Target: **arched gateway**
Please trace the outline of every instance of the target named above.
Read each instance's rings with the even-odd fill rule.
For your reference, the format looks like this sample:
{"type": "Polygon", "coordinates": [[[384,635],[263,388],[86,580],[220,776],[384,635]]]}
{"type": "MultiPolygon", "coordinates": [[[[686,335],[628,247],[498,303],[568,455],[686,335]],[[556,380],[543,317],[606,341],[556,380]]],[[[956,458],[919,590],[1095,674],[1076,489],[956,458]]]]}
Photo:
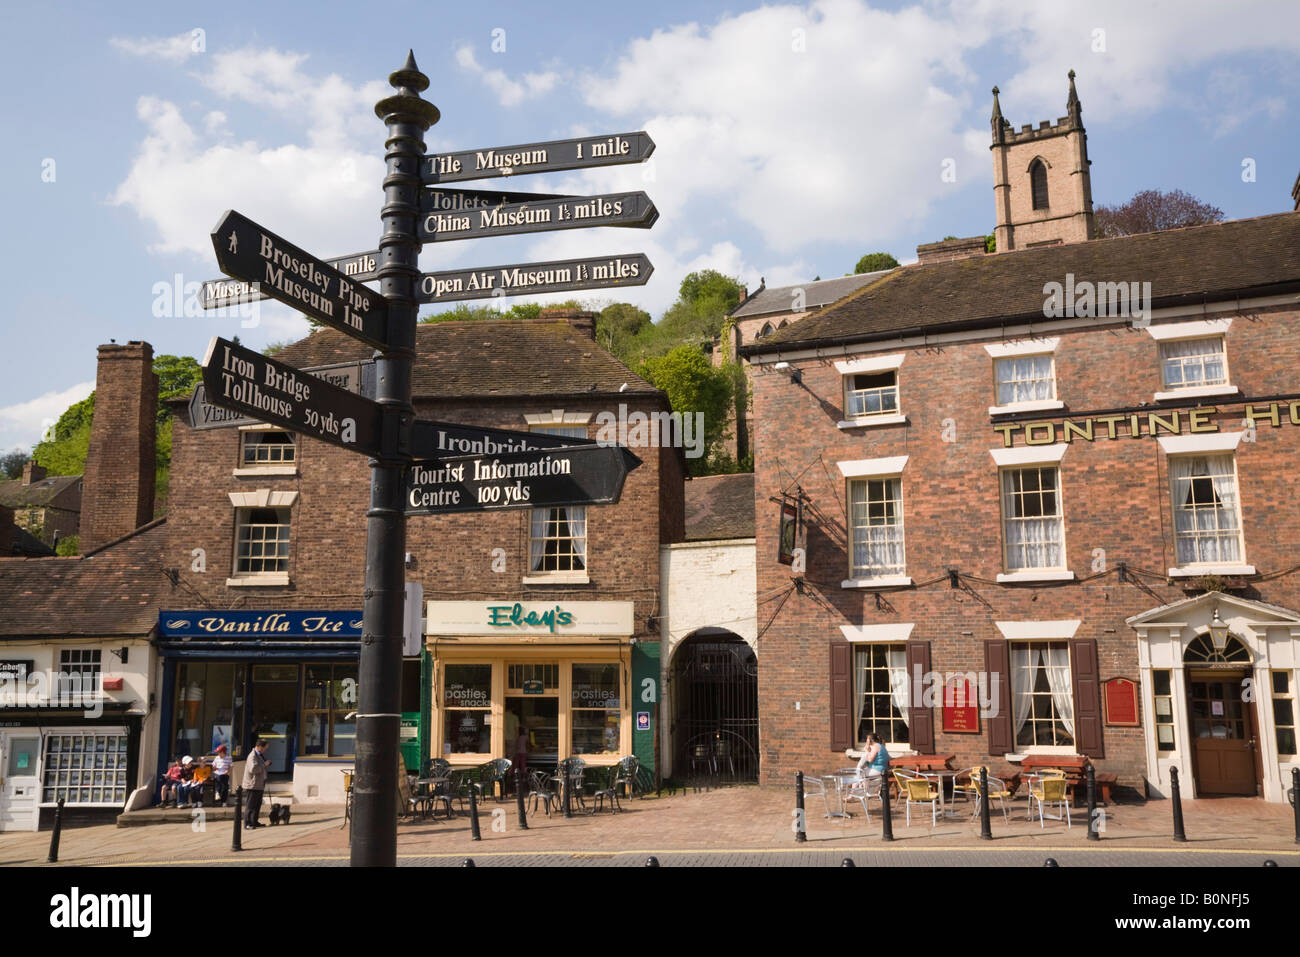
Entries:
{"type": "Polygon", "coordinates": [[[757,662],[753,648],[736,634],[718,629],[702,629],[683,641],[675,650],[670,671],[672,712],[673,776],[680,778],[709,777],[724,781],[757,781],[759,768],[757,686],[757,662]]]}

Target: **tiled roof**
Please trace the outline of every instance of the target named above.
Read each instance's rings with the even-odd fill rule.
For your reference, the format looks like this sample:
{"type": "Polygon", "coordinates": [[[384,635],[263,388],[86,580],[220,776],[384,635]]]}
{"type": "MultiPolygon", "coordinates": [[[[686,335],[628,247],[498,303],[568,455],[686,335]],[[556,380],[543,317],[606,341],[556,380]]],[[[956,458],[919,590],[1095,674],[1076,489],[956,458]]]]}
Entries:
{"type": "Polygon", "coordinates": [[[806,309],[814,309],[833,303],[892,271],[892,269],[854,275],[787,286],[761,289],[735,309],[730,315],[739,319],[761,315],[791,312],[798,290],[803,291],[803,304],[806,309]]]}
{"type": "Polygon", "coordinates": [[[14,508],[25,507],[41,507],[53,504],[59,496],[82,481],[82,475],[48,476],[25,486],[21,478],[0,482],[0,504],[14,508]]]}
{"type": "MultiPolygon", "coordinates": [[[[663,394],[566,321],[543,319],[422,323],[417,328],[417,356],[413,372],[413,393],[416,398],[530,397],[617,394],[626,382],[625,395],[663,394]]],[[[375,350],[338,331],[324,328],[274,354],[275,359],[299,368],[369,358],[375,350]]]]}
{"type": "Polygon", "coordinates": [[[1300,290],[1300,211],[1147,234],[1030,249],[897,269],[880,281],[812,317],[779,330],[741,351],[748,355],[837,343],[891,338],[945,328],[995,327],[1007,321],[1044,321],[1045,283],[1065,283],[1069,273],[1075,282],[1149,282],[1152,304],[1157,307],[1283,293],[1300,290]]]}
{"type": "Polygon", "coordinates": [[[127,536],[88,555],[74,558],[0,558],[0,640],[30,636],[68,637],[87,636],[144,636],[156,625],[159,608],[176,600],[159,558],[165,547],[166,528],[160,519],[127,536]]]}
{"type": "Polygon", "coordinates": [[[685,540],[699,541],[755,537],[754,476],[751,472],[695,478],[685,483],[685,540]]]}

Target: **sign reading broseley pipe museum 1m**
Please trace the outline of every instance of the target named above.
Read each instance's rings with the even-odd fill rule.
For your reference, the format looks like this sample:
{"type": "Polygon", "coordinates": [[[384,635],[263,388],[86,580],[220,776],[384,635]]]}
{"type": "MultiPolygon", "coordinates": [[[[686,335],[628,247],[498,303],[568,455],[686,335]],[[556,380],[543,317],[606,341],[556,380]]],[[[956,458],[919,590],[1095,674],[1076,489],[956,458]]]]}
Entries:
{"type": "Polygon", "coordinates": [[[213,336],[203,362],[203,383],[209,401],[313,438],[376,457],[381,454],[381,406],[375,402],[328,383],[316,376],[266,357],[221,338],[213,336]]]}
{"type": "Polygon", "coordinates": [[[489,455],[460,456],[415,462],[408,468],[406,514],[434,515],[457,512],[617,503],[627,474],[642,462],[624,447],[587,445],[562,448],[489,455]]]}
{"type": "MultiPolygon", "coordinates": [[[[200,306],[205,309],[221,308],[235,304],[260,301],[272,298],[262,290],[262,282],[258,280],[221,279],[204,281],[201,285],[199,300],[200,306]]],[[[359,282],[378,279],[378,265],[382,254],[378,250],[325,260],[328,264],[350,279],[359,282]]]]}
{"type": "Polygon", "coordinates": [[[427,185],[494,177],[548,172],[644,162],[653,152],[656,146],[645,131],[597,136],[473,150],[465,150],[424,156],[421,165],[421,180],[427,185]]]}
{"type": "Polygon", "coordinates": [[[298,310],[308,316],[378,348],[387,348],[388,304],[384,297],[320,259],[305,252],[236,212],[227,210],[211,235],[219,267],[223,273],[239,279],[259,282],[259,291],[298,310]]]}

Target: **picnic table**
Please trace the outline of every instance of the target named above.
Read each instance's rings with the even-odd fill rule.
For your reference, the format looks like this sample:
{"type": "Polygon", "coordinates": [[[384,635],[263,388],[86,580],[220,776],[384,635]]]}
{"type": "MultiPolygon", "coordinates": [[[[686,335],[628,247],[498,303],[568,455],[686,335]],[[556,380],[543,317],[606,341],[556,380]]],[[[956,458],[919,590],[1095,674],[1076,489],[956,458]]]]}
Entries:
{"type": "MultiPolygon", "coordinates": [[[[1068,790],[1074,803],[1086,795],[1086,769],[1089,759],[1082,755],[1061,755],[1027,754],[1020,764],[1023,772],[1033,772],[1040,769],[1051,768],[1059,769],[1065,772],[1068,790]]],[[[1117,774],[1094,771],[1098,799],[1103,805],[1111,803],[1111,789],[1117,785],[1117,774]]]]}

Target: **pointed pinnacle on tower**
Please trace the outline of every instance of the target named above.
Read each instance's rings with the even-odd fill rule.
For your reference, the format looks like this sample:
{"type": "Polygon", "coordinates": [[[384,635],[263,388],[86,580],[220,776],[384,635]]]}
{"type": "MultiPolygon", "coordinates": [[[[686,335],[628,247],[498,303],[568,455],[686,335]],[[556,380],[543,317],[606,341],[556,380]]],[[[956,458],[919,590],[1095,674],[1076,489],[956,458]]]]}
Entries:
{"type": "Polygon", "coordinates": [[[1067,113],[1074,120],[1076,124],[1081,124],[1081,104],[1077,92],[1075,84],[1075,72],[1072,68],[1068,73],[1069,85],[1069,92],[1067,100],[1067,113]]]}
{"type": "Polygon", "coordinates": [[[1003,130],[1008,124],[1002,115],[998,97],[999,93],[999,89],[996,85],[992,88],[993,100],[993,108],[991,118],[991,125],[993,137],[993,141],[995,144],[1003,141],[1003,130]]]}

